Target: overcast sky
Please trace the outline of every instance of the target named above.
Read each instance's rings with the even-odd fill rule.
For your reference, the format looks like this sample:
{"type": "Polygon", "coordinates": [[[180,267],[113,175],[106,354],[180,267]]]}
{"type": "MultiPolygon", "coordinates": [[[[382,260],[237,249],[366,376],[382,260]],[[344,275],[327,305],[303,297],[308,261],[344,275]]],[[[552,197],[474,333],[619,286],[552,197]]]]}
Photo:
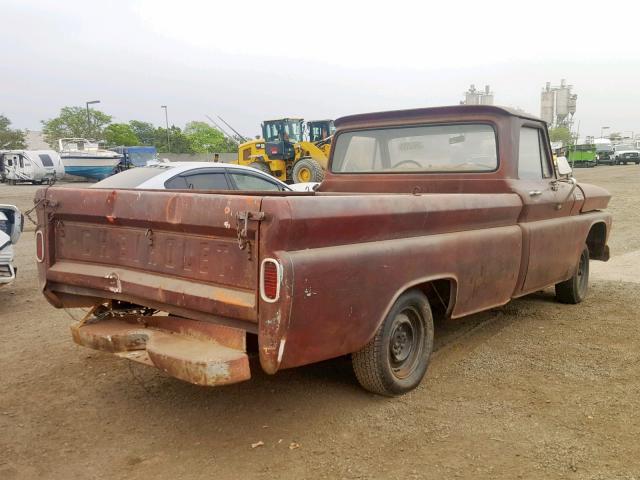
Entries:
{"type": "Polygon", "coordinates": [[[540,91],[547,81],[557,84],[565,77],[578,96],[576,123],[580,120],[580,134],[599,135],[601,126],[610,126],[612,131],[640,131],[640,2],[532,1],[389,1],[385,2],[317,1],[204,1],[186,0],[76,1],[0,0],[0,109],[18,128],[40,129],[40,120],[55,117],[63,105],[82,105],[89,100],[101,99],[100,109],[114,116],[114,121],[143,120],[163,126],[165,116],[159,105],[168,105],[170,123],[183,127],[188,120],[206,120],[204,115],[220,115],[244,134],[255,135],[262,119],[289,116],[332,119],[350,113],[456,104],[472,82],[478,87],[491,84],[497,104],[519,107],[539,116],[540,91]]]}

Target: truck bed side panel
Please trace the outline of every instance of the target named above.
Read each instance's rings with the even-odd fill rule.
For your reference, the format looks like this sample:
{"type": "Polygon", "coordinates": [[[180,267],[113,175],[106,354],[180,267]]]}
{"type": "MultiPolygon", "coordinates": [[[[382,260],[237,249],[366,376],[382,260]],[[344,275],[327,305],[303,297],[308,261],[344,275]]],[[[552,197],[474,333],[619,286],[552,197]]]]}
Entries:
{"type": "MultiPolygon", "coordinates": [[[[334,196],[283,199],[265,198],[263,208],[267,216],[261,227],[261,251],[281,259],[284,270],[284,286],[288,297],[283,299],[278,323],[287,325],[281,367],[285,368],[330,358],[358,350],[371,338],[397,296],[407,288],[428,280],[445,278],[452,279],[457,286],[454,317],[506,303],[514,290],[522,267],[522,231],[516,222],[522,206],[518,195],[429,194],[418,195],[334,196]]],[[[275,318],[273,311],[268,318],[262,318],[269,309],[261,309],[261,322],[275,318]]]]}

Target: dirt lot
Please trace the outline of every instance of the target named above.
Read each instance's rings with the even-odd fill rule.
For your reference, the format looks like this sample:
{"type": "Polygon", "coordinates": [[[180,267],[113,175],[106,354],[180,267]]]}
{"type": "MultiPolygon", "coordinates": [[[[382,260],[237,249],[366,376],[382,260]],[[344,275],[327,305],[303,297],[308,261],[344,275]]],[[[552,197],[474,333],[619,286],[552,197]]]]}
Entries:
{"type": "MultiPolygon", "coordinates": [[[[255,365],[253,381],[218,389],[199,388],[164,376],[160,372],[73,345],[67,327],[80,313],[55,310],[38,294],[33,257],[33,227],[29,226],[18,246],[19,281],[0,292],[0,479],[103,479],[392,478],[512,478],[639,479],[640,475],[640,309],[637,272],[640,265],[640,166],[619,166],[576,171],[579,179],[607,187],[613,194],[614,228],[610,243],[614,257],[608,264],[592,263],[591,295],[579,307],[555,304],[552,291],[542,292],[462,321],[446,322],[437,326],[437,349],[422,387],[401,398],[386,400],[359,389],[346,358],[266,376],[255,365]]],[[[35,187],[1,185],[0,203],[13,203],[28,209],[35,187]]]]}

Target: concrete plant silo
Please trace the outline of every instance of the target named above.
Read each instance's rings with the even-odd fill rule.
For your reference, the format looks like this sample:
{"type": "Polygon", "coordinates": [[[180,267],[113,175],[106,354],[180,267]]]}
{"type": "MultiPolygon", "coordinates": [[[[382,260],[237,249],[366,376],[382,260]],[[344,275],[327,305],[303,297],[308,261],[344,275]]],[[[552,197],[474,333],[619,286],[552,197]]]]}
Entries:
{"type": "Polygon", "coordinates": [[[484,91],[476,89],[474,84],[471,84],[469,89],[464,93],[465,99],[460,103],[468,105],[493,105],[494,99],[494,95],[491,90],[489,85],[485,85],[484,91]]]}
{"type": "Polygon", "coordinates": [[[542,91],[541,96],[541,117],[548,125],[552,125],[554,121],[554,106],[555,92],[551,89],[550,82],[547,82],[545,87],[542,91]]]}

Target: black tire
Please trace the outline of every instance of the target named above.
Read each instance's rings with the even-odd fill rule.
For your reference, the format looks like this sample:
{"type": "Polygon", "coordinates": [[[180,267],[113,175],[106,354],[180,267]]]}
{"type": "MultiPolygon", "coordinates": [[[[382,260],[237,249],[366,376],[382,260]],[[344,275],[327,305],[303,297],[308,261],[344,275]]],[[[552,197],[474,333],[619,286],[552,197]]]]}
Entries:
{"type": "Polygon", "coordinates": [[[434,328],[432,314],[428,300],[424,294],[417,290],[410,290],[399,297],[371,341],[359,351],[352,354],[353,369],[361,386],[374,393],[386,396],[395,396],[403,394],[417,387],[420,383],[426,372],[433,347],[434,328]]]}
{"type": "Polygon", "coordinates": [[[250,164],[247,166],[254,168],[263,172],[267,174],[272,175],[271,171],[269,167],[266,163],[260,162],[254,162],[250,164]]]}
{"type": "Polygon", "coordinates": [[[588,291],[589,269],[589,251],[587,246],[585,245],[581,253],[575,273],[570,279],[555,285],[556,299],[562,303],[573,304],[577,304],[583,301],[586,296],[588,291]]]}
{"type": "Polygon", "coordinates": [[[324,177],[324,171],[320,164],[315,160],[306,156],[297,161],[294,165],[292,175],[294,183],[321,182],[324,177]]]}

